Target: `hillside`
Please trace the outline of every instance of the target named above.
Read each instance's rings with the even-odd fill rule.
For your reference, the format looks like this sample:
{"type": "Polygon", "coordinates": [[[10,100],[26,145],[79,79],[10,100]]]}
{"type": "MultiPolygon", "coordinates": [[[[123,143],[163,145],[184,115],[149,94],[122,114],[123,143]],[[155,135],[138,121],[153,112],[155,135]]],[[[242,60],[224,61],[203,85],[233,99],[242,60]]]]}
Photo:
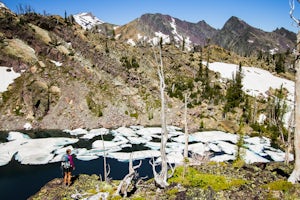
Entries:
{"type": "MultiPolygon", "coordinates": [[[[23,129],[24,125],[29,123],[33,129],[65,129],[106,127],[105,128],[133,125],[151,126],[160,124],[160,109],[159,82],[155,57],[159,53],[157,48],[145,42],[135,46],[125,43],[121,36],[112,38],[100,33],[93,28],[89,30],[83,28],[70,17],[64,19],[58,16],[46,16],[34,13],[28,13],[21,15],[16,15],[6,8],[2,6],[0,16],[0,52],[0,66],[5,66],[21,74],[9,87],[7,91],[1,92],[0,107],[0,130],[7,130],[23,129]]],[[[271,58],[267,56],[260,58],[255,56],[247,57],[242,57],[217,45],[210,44],[188,51],[171,43],[164,43],[162,47],[163,64],[165,68],[167,105],[167,124],[183,127],[184,95],[187,91],[190,95],[188,114],[189,129],[193,131],[198,130],[222,130],[234,133],[240,129],[239,124],[242,117],[245,122],[244,130],[249,134],[255,131],[250,127],[255,123],[254,119],[265,113],[268,102],[259,101],[261,110],[249,121],[246,116],[250,117],[251,109],[245,111],[246,101],[235,107],[232,107],[230,112],[224,114],[224,107],[227,101],[226,92],[229,82],[220,81],[220,74],[209,70],[205,65],[209,62],[222,62],[260,67],[275,72],[276,57],[271,58]],[[275,60],[266,62],[266,58],[275,60]]],[[[208,35],[213,35],[216,31],[204,22],[200,20],[194,33],[201,29],[204,38],[208,35]]],[[[128,35],[133,34],[130,26],[143,28],[147,26],[134,26],[135,21],[116,30],[116,34],[123,29],[128,31],[128,35]]],[[[288,70],[291,61],[287,58],[284,64],[287,71],[278,75],[294,78],[288,70]]],[[[152,24],[146,15],[141,19],[149,24],[148,28],[152,30],[159,22],[152,24]]],[[[172,20],[171,16],[151,15],[156,20],[172,20]]],[[[253,98],[249,96],[246,102],[254,102],[253,98]]],[[[114,27],[108,24],[99,24],[108,27],[114,27]]],[[[176,19],[176,24],[182,23],[176,19]]],[[[182,26],[191,24],[186,22],[182,26]]],[[[183,28],[178,30],[189,30],[183,28]]]]}

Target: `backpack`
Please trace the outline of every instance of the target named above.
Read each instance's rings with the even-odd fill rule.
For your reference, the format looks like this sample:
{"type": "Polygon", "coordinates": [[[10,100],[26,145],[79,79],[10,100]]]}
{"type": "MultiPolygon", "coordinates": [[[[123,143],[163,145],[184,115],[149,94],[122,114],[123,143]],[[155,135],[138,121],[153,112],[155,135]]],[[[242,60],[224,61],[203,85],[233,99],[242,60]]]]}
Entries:
{"type": "Polygon", "coordinates": [[[67,169],[71,167],[71,165],[69,160],[68,155],[64,155],[62,159],[61,166],[62,168],[67,169]]]}

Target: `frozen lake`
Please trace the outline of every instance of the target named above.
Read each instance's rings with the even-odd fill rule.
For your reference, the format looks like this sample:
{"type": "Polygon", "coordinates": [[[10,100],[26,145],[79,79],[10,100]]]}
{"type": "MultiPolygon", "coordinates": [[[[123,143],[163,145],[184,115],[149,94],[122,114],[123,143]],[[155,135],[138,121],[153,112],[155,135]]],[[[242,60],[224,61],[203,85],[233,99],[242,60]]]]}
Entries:
{"type": "MultiPolygon", "coordinates": [[[[147,162],[151,158],[155,158],[158,163],[160,159],[160,138],[161,128],[157,127],[147,127],[136,126],[132,127],[122,127],[112,130],[102,128],[90,130],[81,129],[69,130],[54,130],[11,132],[0,132],[0,199],[25,199],[37,192],[46,183],[55,178],[62,177],[62,173],[60,167],[60,160],[67,148],[72,149],[73,156],[75,159],[76,169],[73,174],[103,174],[103,157],[104,151],[107,155],[107,161],[111,169],[110,177],[114,179],[121,179],[128,173],[128,161],[131,154],[136,163],[140,160],[144,160],[142,166],[139,170],[140,177],[148,176],[149,178],[153,176],[150,164],[147,162]],[[14,192],[18,187],[18,193],[14,192]]],[[[204,154],[206,151],[211,153],[210,160],[218,162],[235,160],[237,149],[236,144],[238,140],[239,136],[234,134],[227,133],[220,131],[207,131],[203,132],[189,133],[189,153],[204,154]]],[[[242,149],[244,153],[243,159],[248,163],[278,161],[280,162],[284,160],[284,152],[279,149],[272,148],[270,139],[263,137],[250,137],[248,136],[244,138],[244,144],[242,149]]],[[[177,164],[181,162],[184,147],[185,135],[178,127],[168,126],[169,137],[166,149],[168,161],[173,164],[177,164]]],[[[291,161],[294,155],[290,155],[291,161]]]]}

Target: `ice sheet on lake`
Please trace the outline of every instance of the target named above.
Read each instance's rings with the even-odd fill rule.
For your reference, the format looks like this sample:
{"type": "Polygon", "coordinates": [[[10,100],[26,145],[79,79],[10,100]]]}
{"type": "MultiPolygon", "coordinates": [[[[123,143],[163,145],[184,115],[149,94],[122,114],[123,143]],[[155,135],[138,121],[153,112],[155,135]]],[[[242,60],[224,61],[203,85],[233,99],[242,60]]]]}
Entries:
{"type": "MultiPolygon", "coordinates": [[[[167,157],[167,162],[171,164],[182,164],[184,159],[183,155],[181,154],[183,153],[177,152],[169,152],[171,153],[167,154],[166,159],[167,157]]],[[[155,163],[161,163],[161,157],[158,157],[155,161],[155,163]]]]}
{"type": "Polygon", "coordinates": [[[27,135],[19,132],[12,132],[14,131],[8,133],[8,135],[7,140],[9,141],[21,139],[29,139],[31,138],[27,135]]]}
{"type": "Polygon", "coordinates": [[[41,138],[37,139],[32,139],[20,144],[17,153],[15,157],[21,164],[34,164],[32,165],[41,164],[45,164],[49,162],[54,156],[53,152],[58,148],[59,148],[66,144],[75,143],[79,140],[78,139],[64,138],[41,138]]]}
{"type": "MultiPolygon", "coordinates": [[[[17,132],[10,132],[8,135],[8,142],[0,143],[0,165],[5,165],[14,157],[23,164],[44,164],[50,162],[59,162],[66,149],[71,149],[73,154],[80,160],[89,160],[96,159],[102,156],[106,153],[109,157],[113,157],[119,160],[128,161],[129,157],[129,153],[118,152],[125,148],[131,148],[133,144],[138,144],[151,149],[151,150],[133,152],[134,159],[140,159],[152,157],[157,157],[159,160],[160,154],[159,150],[161,143],[150,141],[151,138],[160,137],[161,128],[154,127],[150,128],[139,127],[134,129],[122,127],[112,131],[114,138],[110,141],[95,140],[92,144],[92,149],[80,148],[74,149],[70,144],[76,143],[79,139],[62,138],[47,138],[31,139],[25,134],[17,132]]],[[[205,132],[197,132],[189,135],[189,141],[193,143],[188,148],[190,152],[202,155],[207,152],[211,152],[219,154],[224,152],[224,155],[212,155],[211,160],[217,161],[234,160],[237,152],[237,147],[235,144],[240,136],[233,134],[227,133],[220,131],[209,131],[205,132]]],[[[244,140],[245,154],[243,155],[246,162],[250,163],[257,162],[270,162],[266,158],[268,157],[275,161],[283,161],[284,157],[284,153],[280,150],[270,147],[270,139],[262,137],[253,137],[245,136],[244,140]]],[[[172,142],[168,142],[166,148],[167,155],[173,163],[177,161],[174,157],[180,158],[183,153],[185,137],[183,133],[179,131],[176,127],[169,128],[172,142]]],[[[88,139],[103,134],[109,134],[109,129],[95,129],[88,131],[84,129],[77,129],[70,131],[64,130],[72,135],[83,135],[80,139],[88,139]]]]}
{"type": "Polygon", "coordinates": [[[125,141],[118,142],[108,141],[97,140],[92,143],[92,148],[100,150],[104,150],[109,151],[116,149],[122,150],[121,149],[121,147],[119,147],[123,144],[127,144],[126,143],[125,141]]]}
{"type": "Polygon", "coordinates": [[[242,149],[242,151],[246,151],[244,156],[242,156],[244,161],[247,163],[263,162],[266,163],[264,162],[269,162],[269,160],[268,160],[253,152],[253,151],[242,149]]]}
{"type": "Polygon", "coordinates": [[[0,166],[7,164],[12,158],[15,154],[15,159],[22,164],[32,164],[32,165],[49,163],[54,157],[54,153],[57,149],[61,148],[65,145],[74,143],[78,142],[78,139],[64,138],[47,138],[29,139],[17,136],[13,141],[0,144],[0,166]]]}
{"type": "MultiPolygon", "coordinates": [[[[185,143],[185,135],[181,135],[183,134],[179,135],[175,137],[174,136],[171,140],[176,142],[185,143]]],[[[188,135],[188,140],[189,142],[193,142],[194,138],[191,137],[191,134],[188,135]]]]}
{"type": "Polygon", "coordinates": [[[191,144],[188,146],[188,150],[193,153],[198,153],[196,154],[204,155],[205,152],[209,150],[208,146],[203,144],[204,143],[199,142],[201,143],[197,143],[191,144]]]}
{"type": "Polygon", "coordinates": [[[87,133],[81,137],[79,138],[84,139],[88,139],[88,140],[100,135],[107,135],[109,132],[109,130],[105,128],[102,128],[98,129],[93,129],[91,130],[87,133]]]}
{"type": "Polygon", "coordinates": [[[136,135],[136,133],[133,129],[125,127],[121,127],[117,128],[118,129],[112,131],[113,135],[122,135],[126,137],[135,137],[136,135]]]}
{"type": "Polygon", "coordinates": [[[210,159],[212,161],[218,162],[231,161],[235,160],[236,157],[233,155],[224,154],[222,155],[215,156],[210,159]]]}
{"type": "Polygon", "coordinates": [[[252,137],[250,138],[246,138],[243,140],[247,143],[256,145],[271,146],[271,140],[269,138],[263,137],[252,137]]]}
{"type": "Polygon", "coordinates": [[[217,146],[224,152],[227,154],[232,155],[234,155],[235,154],[237,150],[237,146],[233,144],[227,143],[229,142],[221,141],[216,141],[217,146]]]}
{"type": "Polygon", "coordinates": [[[204,143],[218,141],[229,141],[233,143],[236,143],[238,139],[238,135],[227,133],[220,131],[207,131],[203,132],[198,132],[191,134],[190,135],[190,141],[193,142],[202,142],[204,143]]]}
{"type": "Polygon", "coordinates": [[[11,160],[14,154],[17,152],[18,148],[18,146],[23,142],[19,140],[16,140],[12,141],[4,143],[0,143],[0,166],[3,166],[9,163],[11,160]]]}
{"type": "Polygon", "coordinates": [[[131,144],[143,144],[151,140],[148,138],[148,139],[141,137],[127,137],[127,138],[131,144]]]}
{"type": "Polygon", "coordinates": [[[147,136],[160,135],[162,131],[161,127],[146,127],[148,128],[143,128],[139,130],[136,131],[137,134],[143,136],[147,136]]]}
{"type": "Polygon", "coordinates": [[[64,130],[64,132],[69,133],[71,135],[77,136],[78,135],[84,135],[88,134],[88,131],[84,129],[80,128],[79,128],[72,130],[67,130],[69,129],[64,130]]]}
{"type": "MultiPolygon", "coordinates": [[[[269,155],[274,161],[283,162],[285,158],[285,152],[279,151],[274,151],[266,150],[265,153],[269,155]]],[[[289,154],[289,159],[291,162],[294,158],[292,154],[289,154]]]]}
{"type": "Polygon", "coordinates": [[[155,150],[159,150],[160,148],[161,143],[159,142],[146,142],[145,146],[150,148],[151,149],[155,150]]]}
{"type": "Polygon", "coordinates": [[[177,152],[181,152],[183,151],[185,146],[183,145],[185,144],[174,142],[168,142],[166,145],[166,147],[170,148],[172,151],[177,152]]]}
{"type": "Polygon", "coordinates": [[[130,153],[132,157],[132,160],[141,160],[146,158],[159,157],[161,155],[160,151],[154,150],[143,150],[143,151],[125,152],[118,152],[108,153],[108,157],[118,159],[116,160],[123,161],[129,161],[130,159],[130,153]]]}

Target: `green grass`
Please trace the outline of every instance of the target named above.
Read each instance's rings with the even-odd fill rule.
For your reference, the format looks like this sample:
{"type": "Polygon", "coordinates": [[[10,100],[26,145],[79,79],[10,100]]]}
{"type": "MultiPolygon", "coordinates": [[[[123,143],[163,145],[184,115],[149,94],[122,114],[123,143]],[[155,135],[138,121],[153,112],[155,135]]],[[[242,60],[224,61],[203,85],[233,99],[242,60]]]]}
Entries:
{"type": "Polygon", "coordinates": [[[273,190],[287,192],[293,188],[293,184],[285,180],[277,180],[273,182],[271,182],[262,186],[264,188],[268,188],[266,189],[273,190]]]}
{"type": "Polygon", "coordinates": [[[181,167],[176,168],[176,169],[173,177],[169,179],[170,184],[171,183],[179,183],[189,187],[200,187],[206,189],[209,187],[217,191],[230,189],[233,187],[238,187],[242,185],[247,183],[247,181],[242,179],[230,178],[224,177],[226,176],[211,174],[206,174],[202,173],[195,169],[191,167],[186,168],[185,175],[184,174],[184,169],[185,168],[181,167]]]}

